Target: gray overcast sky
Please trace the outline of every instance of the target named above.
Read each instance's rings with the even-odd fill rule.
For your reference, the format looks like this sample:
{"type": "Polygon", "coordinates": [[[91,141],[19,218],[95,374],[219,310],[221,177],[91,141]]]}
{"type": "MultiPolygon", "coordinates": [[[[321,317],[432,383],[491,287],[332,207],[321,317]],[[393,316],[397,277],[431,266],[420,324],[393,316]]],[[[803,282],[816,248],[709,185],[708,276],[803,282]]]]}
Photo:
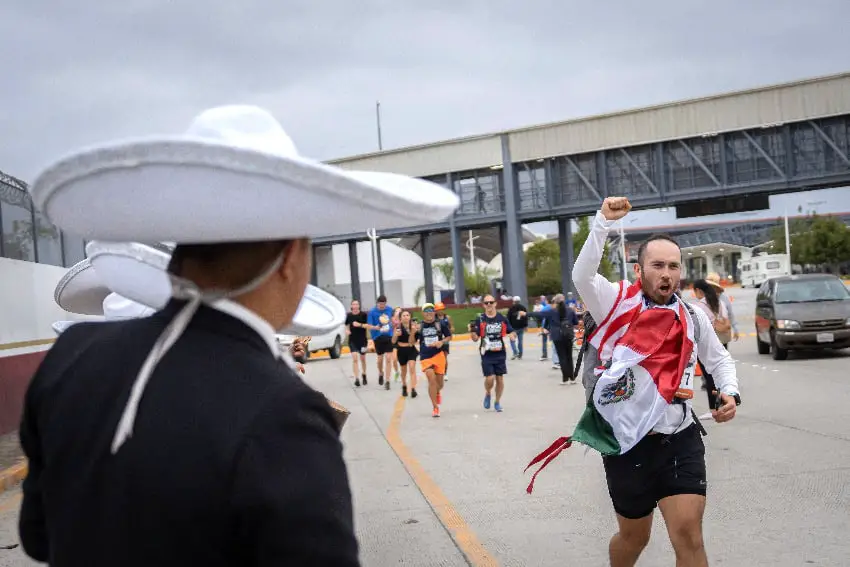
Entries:
{"type": "Polygon", "coordinates": [[[831,73],[850,70],[850,0],[609,0],[605,1],[529,0],[523,3],[505,0],[289,0],[285,2],[202,0],[41,1],[7,0],[0,5],[0,67],[3,83],[0,93],[0,169],[29,181],[41,166],[74,147],[115,137],[182,131],[197,112],[208,106],[234,102],[259,104],[275,112],[304,155],[325,159],[376,150],[374,100],[382,102],[384,148],[420,143],[831,73]]]}

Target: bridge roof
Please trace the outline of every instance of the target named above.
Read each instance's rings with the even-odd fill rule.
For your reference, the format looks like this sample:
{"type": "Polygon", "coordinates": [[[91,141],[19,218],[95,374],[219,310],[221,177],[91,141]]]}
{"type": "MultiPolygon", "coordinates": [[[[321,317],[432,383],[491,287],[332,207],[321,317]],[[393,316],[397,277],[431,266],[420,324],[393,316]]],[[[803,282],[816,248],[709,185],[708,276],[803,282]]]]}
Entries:
{"type": "Polygon", "coordinates": [[[840,115],[850,113],[850,71],[844,73],[819,77],[611,113],[531,126],[500,132],[478,135],[336,159],[329,162],[347,169],[388,171],[421,177],[502,166],[501,136],[508,136],[512,162],[521,162],[678,139],[714,135],[718,133],[840,115]]]}

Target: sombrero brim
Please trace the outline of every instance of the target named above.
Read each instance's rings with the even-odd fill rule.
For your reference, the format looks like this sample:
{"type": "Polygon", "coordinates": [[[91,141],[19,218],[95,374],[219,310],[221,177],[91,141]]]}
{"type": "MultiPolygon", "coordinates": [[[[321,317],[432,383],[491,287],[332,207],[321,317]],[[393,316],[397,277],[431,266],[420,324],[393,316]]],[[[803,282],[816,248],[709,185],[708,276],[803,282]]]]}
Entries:
{"type": "Polygon", "coordinates": [[[155,312],[154,308],[146,306],[142,304],[122,296],[116,293],[112,293],[103,302],[104,317],[111,321],[136,319],[149,316],[155,312]]]}
{"type": "MultiPolygon", "coordinates": [[[[149,245],[131,242],[122,243],[91,241],[86,248],[89,259],[98,276],[112,291],[125,298],[154,309],[162,309],[170,299],[172,287],[167,271],[171,255],[149,245]]],[[[302,335],[319,335],[332,331],[345,322],[346,313],[343,304],[333,295],[309,284],[292,323],[283,333],[302,335]]]]}
{"type": "Polygon", "coordinates": [[[172,287],[167,271],[171,256],[164,251],[148,245],[132,242],[116,243],[93,241],[87,245],[86,250],[90,262],[99,277],[110,289],[120,296],[137,303],[157,310],[163,308],[171,298],[172,287]]]}
{"type": "Polygon", "coordinates": [[[111,292],[108,286],[99,278],[98,274],[87,259],[74,265],[58,282],[54,292],[54,299],[59,306],[67,312],[84,315],[103,315],[103,301],[111,292]]]}
{"type": "Polygon", "coordinates": [[[298,156],[284,157],[199,139],[179,137],[126,142],[82,151],[64,159],[47,169],[35,180],[30,189],[35,204],[54,225],[89,240],[196,243],[318,237],[361,232],[371,228],[388,229],[438,222],[448,217],[460,205],[456,193],[428,181],[390,173],[349,171],[298,156]]]}
{"type": "Polygon", "coordinates": [[[708,284],[712,285],[712,286],[722,290],[723,289],[724,289],[722,285],[718,282],[717,282],[710,280],[705,280],[708,284]]]}

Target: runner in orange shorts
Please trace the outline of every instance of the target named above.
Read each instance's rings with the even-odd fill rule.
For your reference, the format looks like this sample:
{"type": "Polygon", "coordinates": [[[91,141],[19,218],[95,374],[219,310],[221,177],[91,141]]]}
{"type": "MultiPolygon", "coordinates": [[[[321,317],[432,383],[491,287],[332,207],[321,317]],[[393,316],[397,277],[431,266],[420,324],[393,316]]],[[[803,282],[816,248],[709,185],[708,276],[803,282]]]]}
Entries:
{"type": "Polygon", "coordinates": [[[443,346],[451,337],[451,331],[445,323],[436,320],[435,313],[435,306],[427,302],[422,308],[423,322],[419,329],[420,351],[420,362],[422,370],[428,379],[429,385],[429,395],[431,399],[433,408],[432,413],[433,417],[439,417],[442,398],[441,391],[443,387],[447,361],[443,346]]]}

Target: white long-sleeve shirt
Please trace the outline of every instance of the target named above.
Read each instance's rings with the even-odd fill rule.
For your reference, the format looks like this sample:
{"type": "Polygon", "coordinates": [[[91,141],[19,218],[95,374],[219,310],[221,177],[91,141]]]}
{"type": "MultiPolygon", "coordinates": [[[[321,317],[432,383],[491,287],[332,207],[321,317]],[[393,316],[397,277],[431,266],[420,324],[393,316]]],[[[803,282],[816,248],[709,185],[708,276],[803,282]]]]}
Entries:
{"type": "MultiPolygon", "coordinates": [[[[598,322],[602,322],[614,307],[618,296],[619,285],[609,281],[598,272],[608,234],[616,221],[609,221],[598,211],[591,225],[590,233],[575,262],[572,275],[575,288],[594,320],[598,322]]],[[[697,355],[707,372],[711,374],[719,391],[731,396],[739,392],[735,365],[728,352],[719,341],[708,317],[702,309],[693,309],[695,324],[699,325],[699,339],[694,346],[697,355]]],[[[690,409],[692,400],[686,400],[686,409],[684,419],[682,409],[678,404],[671,404],[664,416],[653,430],[659,433],[671,433],[680,431],[688,427],[693,421],[690,409]]]]}

